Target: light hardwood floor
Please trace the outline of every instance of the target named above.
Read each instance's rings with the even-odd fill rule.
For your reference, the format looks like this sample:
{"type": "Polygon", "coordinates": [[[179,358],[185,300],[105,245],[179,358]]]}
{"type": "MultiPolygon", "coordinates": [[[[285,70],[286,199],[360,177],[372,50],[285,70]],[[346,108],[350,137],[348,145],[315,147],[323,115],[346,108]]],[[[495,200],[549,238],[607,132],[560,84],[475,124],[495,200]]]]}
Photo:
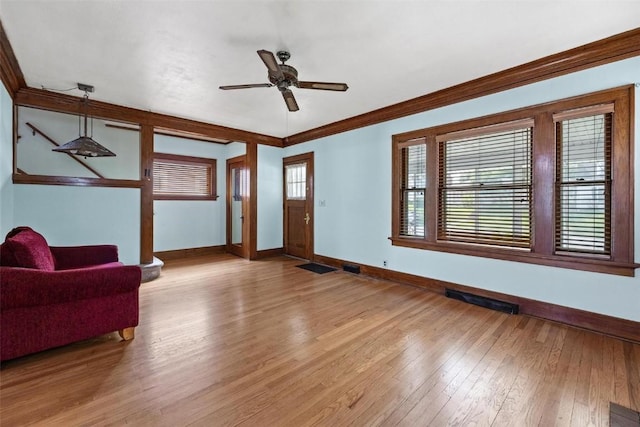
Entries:
{"type": "Polygon", "coordinates": [[[29,425],[200,425],[293,426],[316,425],[493,425],[497,426],[608,425],[609,401],[640,410],[640,345],[529,317],[508,315],[456,301],[420,289],[338,272],[319,275],[294,267],[301,262],[283,257],[251,262],[225,254],[168,262],[159,280],[142,285],[140,296],[140,323],[131,342],[121,342],[117,333],[10,361],[0,371],[0,423],[3,427],[29,425]]]}

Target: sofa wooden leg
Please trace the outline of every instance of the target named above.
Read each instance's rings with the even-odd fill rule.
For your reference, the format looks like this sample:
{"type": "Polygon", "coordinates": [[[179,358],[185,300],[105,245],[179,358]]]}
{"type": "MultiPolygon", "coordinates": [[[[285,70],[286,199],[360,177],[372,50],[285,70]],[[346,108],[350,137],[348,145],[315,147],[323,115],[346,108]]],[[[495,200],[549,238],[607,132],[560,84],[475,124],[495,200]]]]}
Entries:
{"type": "Polygon", "coordinates": [[[132,340],[134,337],[134,332],[135,328],[133,327],[129,327],[124,329],[118,331],[118,332],[120,336],[123,340],[132,340]]]}

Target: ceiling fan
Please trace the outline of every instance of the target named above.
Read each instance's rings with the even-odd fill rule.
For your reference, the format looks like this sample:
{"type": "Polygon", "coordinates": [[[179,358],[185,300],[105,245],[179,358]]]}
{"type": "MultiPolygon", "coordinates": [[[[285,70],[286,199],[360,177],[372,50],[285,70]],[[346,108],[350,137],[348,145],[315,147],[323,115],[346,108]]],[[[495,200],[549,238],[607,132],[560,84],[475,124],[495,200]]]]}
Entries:
{"type": "Polygon", "coordinates": [[[270,83],[247,84],[220,86],[219,89],[225,90],[240,89],[276,86],[282,95],[289,111],[298,111],[299,108],[293,93],[289,88],[293,86],[303,89],[329,90],[332,91],[345,91],[349,88],[346,83],[314,82],[298,80],[298,71],[293,67],[284,63],[290,58],[290,53],[286,51],[278,51],[277,55],[282,63],[278,64],[273,53],[266,50],[258,50],[257,53],[268,69],[268,78],[270,83]]]}

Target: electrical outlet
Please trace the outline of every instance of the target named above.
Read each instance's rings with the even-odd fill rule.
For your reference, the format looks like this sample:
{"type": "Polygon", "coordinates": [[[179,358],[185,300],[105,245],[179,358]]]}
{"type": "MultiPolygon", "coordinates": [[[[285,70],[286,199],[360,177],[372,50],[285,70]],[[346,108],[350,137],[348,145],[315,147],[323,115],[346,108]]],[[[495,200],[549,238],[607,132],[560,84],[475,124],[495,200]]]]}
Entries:
{"type": "Polygon", "coordinates": [[[383,262],[383,266],[386,267],[387,267],[387,260],[384,260],[383,262]]]}

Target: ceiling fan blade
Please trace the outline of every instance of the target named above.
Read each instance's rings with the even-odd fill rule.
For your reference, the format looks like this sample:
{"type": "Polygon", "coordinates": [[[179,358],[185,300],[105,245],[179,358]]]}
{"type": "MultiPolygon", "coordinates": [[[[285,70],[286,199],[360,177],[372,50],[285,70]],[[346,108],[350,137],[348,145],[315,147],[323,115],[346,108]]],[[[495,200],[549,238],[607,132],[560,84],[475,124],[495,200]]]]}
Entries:
{"type": "Polygon", "coordinates": [[[284,78],[283,73],[280,68],[273,53],[269,51],[265,50],[258,50],[257,52],[260,57],[269,71],[269,75],[275,76],[278,81],[284,78]]]}
{"type": "Polygon", "coordinates": [[[330,90],[331,91],[345,91],[348,89],[348,85],[345,83],[316,82],[303,81],[298,81],[298,87],[304,89],[330,90]]]}
{"type": "Polygon", "coordinates": [[[273,85],[269,83],[263,83],[259,84],[252,84],[232,85],[220,86],[219,89],[226,90],[238,89],[255,88],[268,87],[272,87],[273,85]]]}
{"type": "Polygon", "coordinates": [[[282,94],[289,111],[298,111],[299,109],[298,105],[292,91],[288,89],[283,91],[282,90],[282,94]]]}

